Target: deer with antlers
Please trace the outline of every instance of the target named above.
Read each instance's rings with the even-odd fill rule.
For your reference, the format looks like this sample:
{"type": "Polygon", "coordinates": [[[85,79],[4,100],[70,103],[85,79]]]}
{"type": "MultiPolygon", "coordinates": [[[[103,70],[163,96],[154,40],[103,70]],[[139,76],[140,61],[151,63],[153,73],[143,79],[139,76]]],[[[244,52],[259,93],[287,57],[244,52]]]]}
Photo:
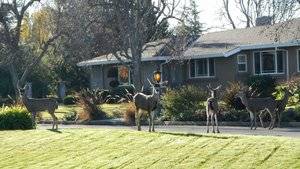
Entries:
{"type": "Polygon", "coordinates": [[[58,104],[56,100],[52,98],[36,99],[28,98],[27,93],[29,87],[28,85],[24,85],[26,86],[22,89],[20,89],[21,97],[22,101],[24,105],[31,114],[32,115],[32,119],[35,123],[36,114],[40,112],[47,111],[51,116],[53,120],[52,130],[53,129],[54,131],[54,127],[57,131],[58,127],[57,120],[58,122],[58,120],[54,113],[56,112],[54,111],[58,108],[58,104]],[[55,127],[56,125],[56,129],[55,127]]]}
{"type": "Polygon", "coordinates": [[[210,84],[207,87],[209,90],[211,94],[211,97],[207,99],[206,111],[207,119],[207,133],[209,133],[209,130],[210,120],[213,128],[213,133],[215,133],[215,125],[216,127],[217,133],[220,133],[218,126],[218,124],[217,115],[218,115],[220,111],[218,103],[217,95],[217,91],[222,87],[221,85],[216,88],[212,88],[210,84]]]}
{"type": "Polygon", "coordinates": [[[150,85],[152,88],[152,93],[151,95],[147,95],[141,92],[134,95],[133,99],[136,107],[136,122],[138,129],[139,132],[141,129],[140,119],[142,114],[141,111],[142,110],[146,111],[149,117],[149,132],[154,132],[154,119],[155,115],[154,111],[157,107],[159,102],[159,94],[156,90],[154,86],[150,81],[148,78],[148,81],[150,85]]]}
{"type": "Polygon", "coordinates": [[[237,93],[236,97],[241,99],[242,103],[243,103],[247,110],[250,114],[250,128],[252,131],[253,127],[255,131],[257,127],[257,121],[256,123],[257,116],[258,114],[261,122],[262,120],[263,112],[266,111],[270,114],[271,118],[271,122],[269,128],[270,130],[274,128],[274,124],[276,120],[276,114],[277,104],[276,100],[270,97],[264,98],[247,98],[246,95],[245,91],[241,91],[237,93]]]}

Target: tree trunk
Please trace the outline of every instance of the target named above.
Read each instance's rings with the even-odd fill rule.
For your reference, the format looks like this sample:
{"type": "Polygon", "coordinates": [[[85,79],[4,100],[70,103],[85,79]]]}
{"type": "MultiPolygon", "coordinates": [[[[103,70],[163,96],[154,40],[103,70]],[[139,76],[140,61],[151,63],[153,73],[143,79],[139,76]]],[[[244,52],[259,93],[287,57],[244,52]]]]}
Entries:
{"type": "Polygon", "coordinates": [[[9,65],[8,67],[9,71],[12,81],[12,86],[13,84],[16,100],[18,101],[20,97],[20,93],[19,88],[20,86],[18,84],[19,82],[17,72],[14,66],[15,65],[9,65]]]}
{"type": "Polygon", "coordinates": [[[142,88],[142,80],[141,65],[141,59],[139,56],[139,59],[134,60],[132,65],[133,73],[133,83],[135,87],[137,92],[140,92],[142,88]]]}

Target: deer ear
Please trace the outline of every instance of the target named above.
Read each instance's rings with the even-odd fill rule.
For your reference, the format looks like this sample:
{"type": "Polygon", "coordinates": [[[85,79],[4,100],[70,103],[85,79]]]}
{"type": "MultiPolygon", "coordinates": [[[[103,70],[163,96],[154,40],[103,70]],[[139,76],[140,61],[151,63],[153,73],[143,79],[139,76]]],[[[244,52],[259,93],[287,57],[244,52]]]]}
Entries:
{"type": "Polygon", "coordinates": [[[207,86],[208,89],[211,90],[211,85],[210,82],[207,86]]]}

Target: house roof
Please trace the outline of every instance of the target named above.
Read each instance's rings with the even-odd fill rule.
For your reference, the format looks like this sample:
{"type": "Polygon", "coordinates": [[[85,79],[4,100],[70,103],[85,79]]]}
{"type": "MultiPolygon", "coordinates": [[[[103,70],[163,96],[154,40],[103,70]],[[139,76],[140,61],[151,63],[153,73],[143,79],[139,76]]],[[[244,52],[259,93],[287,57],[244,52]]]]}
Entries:
{"type": "Polygon", "coordinates": [[[203,35],[195,41],[193,45],[188,48],[184,53],[185,58],[186,57],[202,56],[205,57],[211,55],[215,55],[226,56],[226,53],[238,48],[242,48],[248,46],[250,50],[252,46],[261,46],[275,44],[281,44],[288,43],[300,38],[300,19],[295,19],[284,23],[271,26],[261,26],[249,28],[239,29],[224,31],[208,33],[203,35]]]}
{"type": "MultiPolygon", "coordinates": [[[[142,61],[165,60],[166,60],[165,57],[162,57],[165,48],[167,43],[169,43],[171,39],[162,39],[157,41],[148,43],[144,46],[145,49],[142,54],[142,61]]],[[[105,64],[112,64],[119,63],[119,62],[115,57],[113,54],[106,54],[108,55],[103,55],[92,59],[90,60],[84,61],[77,64],[79,66],[89,66],[105,64]]],[[[125,57],[122,57],[120,58],[126,62],[128,62],[125,57]]],[[[131,52],[132,51],[128,50],[128,55],[131,56],[131,52]]]]}
{"type": "MultiPolygon", "coordinates": [[[[225,31],[215,32],[204,34],[198,38],[190,45],[185,50],[180,58],[181,59],[201,58],[218,57],[227,57],[237,53],[243,50],[259,49],[266,48],[280,47],[289,46],[300,46],[300,18],[297,18],[284,23],[274,25],[270,26],[261,26],[249,28],[229,30],[225,31]]],[[[142,54],[142,61],[148,61],[167,60],[172,57],[172,53],[168,47],[170,44],[174,47],[178,46],[178,41],[170,38],[148,43],[144,46],[149,46],[142,54]]],[[[105,64],[114,64],[120,62],[111,54],[101,56],[93,59],[78,63],[78,66],[89,66],[105,64]]],[[[128,62],[125,58],[121,58],[123,59],[128,62]]],[[[129,55],[131,55],[130,50],[129,51],[129,55]]]]}

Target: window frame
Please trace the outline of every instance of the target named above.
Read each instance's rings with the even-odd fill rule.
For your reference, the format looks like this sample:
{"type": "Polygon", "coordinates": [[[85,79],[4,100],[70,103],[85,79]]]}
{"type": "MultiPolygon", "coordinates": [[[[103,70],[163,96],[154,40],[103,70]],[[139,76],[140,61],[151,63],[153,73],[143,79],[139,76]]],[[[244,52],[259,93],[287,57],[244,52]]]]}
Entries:
{"type": "Polygon", "coordinates": [[[237,57],[237,66],[238,64],[237,69],[239,73],[244,73],[248,72],[248,59],[246,54],[238,54],[237,57]],[[245,61],[244,62],[240,62],[239,59],[240,56],[244,56],[245,57],[245,61]],[[245,70],[241,71],[239,69],[239,65],[245,65],[245,70]]]}
{"type": "Polygon", "coordinates": [[[278,62],[277,64],[278,60],[277,53],[278,51],[282,51],[286,52],[286,58],[283,57],[283,62],[285,58],[286,60],[288,56],[288,51],[284,49],[279,49],[277,50],[270,50],[254,51],[253,54],[253,74],[256,75],[282,75],[286,73],[287,65],[287,63],[283,64],[283,72],[278,72],[278,62]],[[274,52],[274,56],[275,72],[273,73],[263,73],[262,55],[262,53],[264,53],[265,52],[274,52]],[[259,53],[260,65],[260,73],[256,73],[255,56],[256,53],[259,53]]]}
{"type": "Polygon", "coordinates": [[[215,58],[200,58],[198,59],[190,59],[188,65],[189,63],[188,69],[189,75],[189,79],[198,79],[203,78],[201,79],[210,78],[215,78],[216,76],[216,71],[215,58]],[[207,68],[207,75],[205,76],[199,76],[197,73],[198,64],[197,63],[198,60],[202,60],[200,59],[204,59],[206,60],[207,68]],[[214,71],[214,76],[209,75],[211,74],[210,69],[210,59],[213,59],[214,71]],[[191,64],[192,60],[194,63],[194,72],[195,76],[193,78],[191,75],[191,64]]]}

